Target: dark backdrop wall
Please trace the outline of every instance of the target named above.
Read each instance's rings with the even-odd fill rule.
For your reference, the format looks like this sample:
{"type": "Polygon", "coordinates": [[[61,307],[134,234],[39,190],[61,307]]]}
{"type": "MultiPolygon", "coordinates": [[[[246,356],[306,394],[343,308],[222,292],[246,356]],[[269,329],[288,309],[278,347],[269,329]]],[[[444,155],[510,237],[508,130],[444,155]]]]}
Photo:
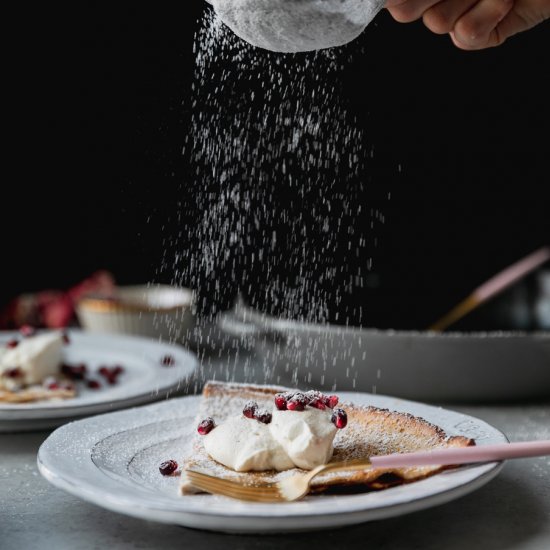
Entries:
{"type": "MultiPolygon", "coordinates": [[[[70,286],[100,267],[112,271],[120,284],[171,281],[170,269],[161,268],[166,236],[180,231],[183,224],[194,222],[192,213],[183,213],[183,222],[174,215],[185,191],[179,184],[188,177],[189,166],[180,151],[190,122],[189,101],[194,62],[193,37],[205,5],[199,1],[159,6],[74,4],[69,12],[50,6],[20,15],[17,38],[12,45],[10,89],[14,93],[8,108],[16,117],[7,162],[16,169],[4,174],[1,226],[4,238],[0,296],[0,304],[21,292],[70,286]]],[[[401,26],[382,11],[356,43],[359,52],[343,73],[345,98],[365,128],[376,154],[371,181],[379,197],[391,192],[391,199],[378,203],[386,221],[377,228],[377,245],[371,252],[374,285],[352,299],[365,302],[364,325],[423,328],[496,271],[550,241],[548,128],[550,120],[547,56],[550,44],[548,23],[512,39],[500,48],[479,52],[463,52],[453,47],[448,37],[434,36],[419,23],[401,26]]],[[[226,291],[215,307],[226,308],[238,290],[239,280],[224,280],[226,291]]]]}

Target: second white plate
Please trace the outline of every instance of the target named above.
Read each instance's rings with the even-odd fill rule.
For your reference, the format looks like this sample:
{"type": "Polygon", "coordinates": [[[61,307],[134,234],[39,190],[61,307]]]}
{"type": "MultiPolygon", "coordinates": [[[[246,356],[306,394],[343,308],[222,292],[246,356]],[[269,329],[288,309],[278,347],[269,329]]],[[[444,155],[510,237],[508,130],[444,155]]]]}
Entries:
{"type": "MultiPolygon", "coordinates": [[[[0,431],[17,431],[55,427],[74,419],[158,400],[185,386],[185,382],[194,372],[198,364],[196,356],[181,346],[158,342],[151,339],[131,336],[89,333],[81,330],[68,331],[70,344],[64,348],[64,360],[70,364],[85,363],[92,372],[102,365],[122,365],[125,371],[116,385],[105,385],[99,390],[88,389],[84,384],[78,384],[78,395],[71,400],[12,404],[0,403],[0,431]],[[170,356],[173,363],[169,366],[164,366],[162,361],[165,356],[170,356]]],[[[0,334],[0,345],[17,335],[17,333],[4,332],[0,334]]]]}

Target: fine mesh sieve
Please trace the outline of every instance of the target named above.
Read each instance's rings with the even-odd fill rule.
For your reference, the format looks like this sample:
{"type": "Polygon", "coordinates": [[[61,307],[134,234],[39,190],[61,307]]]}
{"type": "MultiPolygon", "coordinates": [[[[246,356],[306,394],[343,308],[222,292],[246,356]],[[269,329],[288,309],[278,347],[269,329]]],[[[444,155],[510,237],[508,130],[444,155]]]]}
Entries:
{"type": "Polygon", "coordinates": [[[238,36],[254,46],[276,52],[293,53],[310,51],[340,46],[348,43],[359,36],[384,5],[385,0],[207,0],[214,8],[219,18],[238,36]]]}

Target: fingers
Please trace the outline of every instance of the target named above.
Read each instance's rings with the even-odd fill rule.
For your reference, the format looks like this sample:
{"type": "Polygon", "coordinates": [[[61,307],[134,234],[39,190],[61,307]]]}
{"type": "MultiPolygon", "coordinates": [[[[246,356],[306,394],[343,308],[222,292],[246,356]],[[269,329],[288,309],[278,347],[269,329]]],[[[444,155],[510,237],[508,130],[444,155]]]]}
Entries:
{"type": "Polygon", "coordinates": [[[475,50],[499,45],[508,37],[499,32],[499,24],[506,16],[513,6],[513,0],[481,0],[457,20],[450,34],[454,44],[461,49],[471,50],[475,50]]]}
{"type": "MultiPolygon", "coordinates": [[[[546,0],[532,0],[527,4],[520,2],[511,7],[504,17],[500,20],[492,31],[486,36],[480,35],[477,40],[469,40],[463,36],[468,32],[457,23],[457,29],[450,33],[453,42],[457,47],[467,50],[476,50],[500,45],[508,38],[516,34],[527,30],[537,25],[550,18],[550,3],[546,0]]],[[[469,23],[465,20],[465,25],[469,23]]]]}
{"type": "Polygon", "coordinates": [[[433,32],[437,34],[445,34],[449,33],[454,44],[461,49],[474,50],[495,46],[500,44],[513,33],[507,31],[510,26],[507,19],[515,0],[387,0],[386,7],[394,19],[404,23],[413,21],[422,17],[424,24],[433,32]]]}
{"type": "Polygon", "coordinates": [[[403,23],[406,23],[414,21],[420,18],[424,12],[440,1],[438,0],[387,0],[386,7],[396,21],[403,23]]]}
{"type": "Polygon", "coordinates": [[[446,34],[452,31],[457,21],[476,4],[480,0],[443,0],[433,6],[423,13],[423,21],[426,27],[436,34],[446,34]]]}

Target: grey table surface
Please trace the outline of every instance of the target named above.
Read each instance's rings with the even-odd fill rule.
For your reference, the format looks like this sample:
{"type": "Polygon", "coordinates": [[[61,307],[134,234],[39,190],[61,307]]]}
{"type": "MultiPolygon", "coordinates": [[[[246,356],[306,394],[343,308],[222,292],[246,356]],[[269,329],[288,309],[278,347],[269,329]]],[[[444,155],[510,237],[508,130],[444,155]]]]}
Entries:
{"type": "MultiPolygon", "coordinates": [[[[479,490],[447,504],[403,516],[339,529],[295,534],[261,535],[227,535],[144,521],[117,514],[80,500],[50,485],[38,472],[36,462],[38,448],[51,431],[0,434],[0,546],[1,550],[132,548],[248,549],[343,548],[412,549],[462,549],[466,548],[547,550],[550,546],[550,457],[510,460],[497,477],[479,490]]],[[[494,404],[439,404],[448,408],[481,418],[506,433],[511,441],[524,441],[534,439],[550,439],[550,402],[494,404]]],[[[226,368],[228,362],[205,358],[201,372],[203,380],[226,368]]],[[[236,357],[234,372],[238,372],[240,358],[236,357]]]]}

